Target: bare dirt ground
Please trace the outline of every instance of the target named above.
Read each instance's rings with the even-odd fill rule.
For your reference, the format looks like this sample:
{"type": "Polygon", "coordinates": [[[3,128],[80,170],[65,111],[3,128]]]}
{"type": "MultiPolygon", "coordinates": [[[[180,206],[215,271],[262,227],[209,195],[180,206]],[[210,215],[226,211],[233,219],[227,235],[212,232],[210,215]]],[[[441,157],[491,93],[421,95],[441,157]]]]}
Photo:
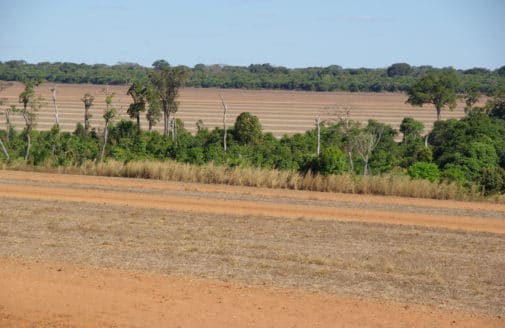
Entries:
{"type": "MultiPolygon", "coordinates": [[[[352,106],[351,120],[363,122],[373,119],[392,125],[397,128],[404,117],[412,117],[425,123],[426,129],[430,130],[435,119],[435,111],[432,106],[414,107],[404,103],[407,99],[406,95],[401,93],[306,92],[300,91],[215,89],[204,89],[186,88],[181,90],[180,99],[180,106],[177,116],[183,120],[187,129],[192,132],[196,132],[196,123],[200,118],[210,130],[216,126],[222,127],[222,107],[219,95],[223,96],[228,105],[228,124],[232,124],[240,113],[247,111],[259,117],[265,131],[270,132],[279,137],[285,134],[301,133],[314,128],[314,120],[319,115],[323,119],[336,119],[335,113],[338,107],[352,106]]],[[[60,114],[61,129],[68,131],[75,130],[76,123],[83,122],[84,109],[80,98],[87,92],[95,96],[95,104],[89,112],[93,115],[91,125],[99,130],[104,126],[102,116],[105,105],[102,89],[106,86],[83,84],[57,84],[57,101],[60,114]]],[[[50,129],[54,123],[54,111],[51,98],[51,89],[53,84],[45,84],[37,87],[36,92],[44,97],[45,103],[38,116],[38,129],[50,129]]],[[[128,119],[126,111],[132,99],[126,95],[127,86],[110,86],[110,91],[117,93],[113,104],[118,108],[119,118],[128,119]]],[[[14,83],[13,86],[3,91],[0,96],[7,98],[9,104],[16,104],[19,108],[18,97],[22,90],[22,83],[14,83]]],[[[460,102],[454,111],[443,111],[443,119],[464,116],[464,102],[460,102]]],[[[13,116],[14,125],[22,129],[22,116],[13,116]]],[[[142,116],[141,126],[147,130],[147,123],[142,116]]],[[[157,129],[162,129],[159,123],[157,129]]]]}
{"type": "Polygon", "coordinates": [[[505,304],[505,205],[347,195],[140,180],[20,172],[0,171],[0,317],[0,326],[68,326],[293,327],[369,326],[402,327],[504,326],[505,304]]]}
{"type": "Polygon", "coordinates": [[[253,286],[207,279],[150,274],[108,269],[97,269],[65,264],[43,263],[6,259],[0,259],[2,278],[0,282],[0,326],[5,327],[208,327],[361,327],[367,326],[382,327],[500,327],[500,321],[457,311],[443,311],[424,306],[379,302],[361,299],[337,298],[326,295],[275,288],[253,286]]]}

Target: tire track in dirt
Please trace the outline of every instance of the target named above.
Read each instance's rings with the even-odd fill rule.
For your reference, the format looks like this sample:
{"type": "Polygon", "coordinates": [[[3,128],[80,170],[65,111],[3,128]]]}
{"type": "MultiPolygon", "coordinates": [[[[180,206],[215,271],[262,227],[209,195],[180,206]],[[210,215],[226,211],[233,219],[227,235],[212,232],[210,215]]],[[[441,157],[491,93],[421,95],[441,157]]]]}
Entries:
{"type": "Polygon", "coordinates": [[[505,220],[505,205],[500,204],[427,199],[402,197],[335,193],[318,192],[297,190],[275,189],[222,185],[214,185],[194,183],[128,178],[106,177],[87,175],[60,174],[20,171],[0,170],[0,179],[9,180],[20,180],[26,182],[32,181],[37,182],[59,183],[72,185],[95,186],[110,186],[128,188],[144,188],[175,191],[192,191],[204,193],[242,194],[279,198],[277,197],[305,200],[344,202],[364,204],[379,204],[395,206],[399,205],[451,209],[464,209],[472,211],[489,211],[502,212],[505,220]]]}
{"type": "MultiPolygon", "coordinates": [[[[408,213],[396,211],[392,205],[390,211],[344,208],[325,206],[305,205],[246,200],[231,200],[224,198],[208,198],[191,195],[184,196],[174,195],[156,195],[144,193],[137,191],[106,191],[92,188],[92,184],[89,189],[78,189],[70,187],[38,186],[29,184],[29,180],[23,180],[23,184],[3,183],[0,179],[0,197],[48,200],[54,200],[137,207],[142,208],[153,208],[198,213],[205,213],[229,215],[245,215],[271,217],[279,217],[297,219],[314,219],[348,221],[359,221],[392,224],[412,225],[497,233],[505,234],[505,220],[499,219],[428,214],[408,213]]],[[[53,175],[61,182],[75,183],[75,176],[53,175]]],[[[94,182],[107,184],[111,179],[93,177],[94,182]]],[[[210,186],[200,186],[208,192],[216,191],[210,186]]],[[[228,191],[233,191],[234,187],[227,187],[228,191]]],[[[31,175],[33,182],[37,175],[31,175]]],[[[438,205],[444,205],[439,200],[438,205]]],[[[311,194],[307,193],[309,200],[311,194]]]]}

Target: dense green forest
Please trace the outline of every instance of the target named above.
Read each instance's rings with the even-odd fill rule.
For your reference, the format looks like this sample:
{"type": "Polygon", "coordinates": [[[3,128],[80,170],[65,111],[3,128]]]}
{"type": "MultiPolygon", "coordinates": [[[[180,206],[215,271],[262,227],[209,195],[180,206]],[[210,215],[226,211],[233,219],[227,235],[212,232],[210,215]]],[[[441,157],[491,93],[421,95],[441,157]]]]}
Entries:
{"type": "MultiPolygon", "coordinates": [[[[185,86],[206,88],[211,87],[249,89],[272,89],[322,91],[344,91],[359,92],[406,91],[414,81],[428,72],[440,70],[430,66],[413,67],[405,63],[396,63],[387,68],[343,68],[337,65],[322,67],[299,68],[293,69],[267,64],[254,64],[247,67],[222,65],[208,65],[198,64],[193,67],[181,67],[188,72],[188,78],[185,82],[185,86]]],[[[9,81],[37,80],[64,83],[126,84],[136,81],[147,80],[152,69],[133,63],[120,63],[112,66],[101,64],[92,65],[61,62],[50,63],[46,62],[34,64],[28,63],[22,60],[0,62],[0,80],[9,81]]],[[[476,68],[464,70],[455,70],[459,77],[460,81],[457,91],[461,93],[470,88],[477,85],[481,93],[490,94],[498,88],[505,86],[505,66],[493,71],[483,68],[476,68]]],[[[153,63],[155,67],[164,61],[160,60],[153,63]]]]}

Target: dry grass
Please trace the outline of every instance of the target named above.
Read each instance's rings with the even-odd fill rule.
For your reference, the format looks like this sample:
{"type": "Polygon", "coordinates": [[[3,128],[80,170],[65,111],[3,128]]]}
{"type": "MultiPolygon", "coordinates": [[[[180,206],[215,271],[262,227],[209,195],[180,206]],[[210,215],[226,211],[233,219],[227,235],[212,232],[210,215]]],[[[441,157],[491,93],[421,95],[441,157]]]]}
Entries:
{"type": "Polygon", "coordinates": [[[0,256],[8,256],[128,269],[201,276],[257,284],[296,288],[362,297],[417,303],[504,315],[505,271],[505,240],[503,235],[390,225],[309,220],[304,219],[296,220],[230,216],[200,215],[159,210],[59,202],[0,199],[0,256]]]}
{"type": "Polygon", "coordinates": [[[453,183],[432,183],[426,180],[414,180],[407,176],[399,175],[366,176],[332,175],[326,176],[310,173],[302,175],[295,171],[285,171],[246,167],[235,167],[219,166],[212,163],[200,166],[170,161],[133,161],[126,163],[112,160],[102,163],[89,161],[80,166],[62,167],[41,166],[37,167],[27,166],[21,162],[1,165],[5,169],[30,170],[49,172],[118,177],[140,178],[212,184],[226,184],[230,185],[316,191],[382,195],[408,197],[438,199],[465,200],[485,200],[498,203],[505,203],[505,195],[485,199],[475,190],[468,190],[453,183]]]}

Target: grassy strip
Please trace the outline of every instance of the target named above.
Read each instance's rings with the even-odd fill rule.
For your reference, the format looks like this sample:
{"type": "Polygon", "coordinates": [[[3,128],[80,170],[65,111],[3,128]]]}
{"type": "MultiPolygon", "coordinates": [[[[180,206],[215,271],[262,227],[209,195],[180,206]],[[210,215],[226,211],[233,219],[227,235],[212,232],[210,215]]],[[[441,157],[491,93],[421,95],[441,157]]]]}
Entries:
{"type": "Polygon", "coordinates": [[[469,190],[454,183],[433,183],[426,180],[414,179],[404,175],[396,175],[390,174],[377,176],[323,175],[308,173],[304,175],[294,171],[286,171],[246,167],[231,167],[209,164],[201,166],[170,161],[133,161],[125,163],[113,160],[109,160],[103,163],[89,161],[80,166],[29,166],[19,162],[1,165],[2,169],[7,169],[76,174],[102,176],[154,179],[162,180],[211,184],[225,184],[229,185],[258,187],[343,193],[384,195],[393,196],[438,199],[484,201],[490,201],[498,203],[505,203],[505,195],[484,198],[477,190],[469,190]]]}

